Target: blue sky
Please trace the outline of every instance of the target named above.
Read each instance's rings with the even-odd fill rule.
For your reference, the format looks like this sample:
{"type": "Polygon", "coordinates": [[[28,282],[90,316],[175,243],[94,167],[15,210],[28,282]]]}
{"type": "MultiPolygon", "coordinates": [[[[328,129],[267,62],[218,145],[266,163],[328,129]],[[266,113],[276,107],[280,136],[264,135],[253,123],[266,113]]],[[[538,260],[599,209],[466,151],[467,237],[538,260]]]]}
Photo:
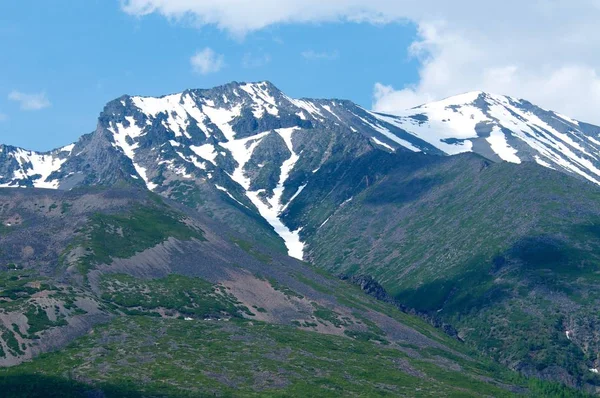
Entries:
{"type": "Polygon", "coordinates": [[[123,94],[160,95],[192,88],[208,88],[234,80],[241,81],[269,80],[294,97],[333,97],[349,99],[377,111],[395,113],[423,103],[474,90],[519,97],[577,119],[600,125],[600,35],[596,34],[600,11],[598,0],[564,0],[483,2],[476,0],[194,0],[7,0],[0,2],[0,142],[38,150],[50,149],[76,140],[79,135],[93,131],[97,117],[106,102],[123,94]]]}
{"type": "Polygon", "coordinates": [[[0,114],[4,115],[0,124],[0,142],[37,150],[47,150],[76,140],[80,135],[94,130],[97,117],[106,102],[123,94],[160,95],[181,91],[187,88],[206,88],[232,81],[248,81],[269,80],[291,96],[347,98],[370,108],[372,101],[373,85],[380,80],[399,87],[417,81],[417,61],[408,55],[407,48],[416,36],[415,26],[409,23],[378,25],[363,23],[321,23],[280,25],[249,33],[242,38],[214,26],[195,27],[155,15],[136,17],[123,12],[118,1],[87,0],[83,1],[55,0],[51,2],[22,0],[0,2],[0,114]],[[223,67],[218,71],[206,74],[195,72],[189,60],[196,52],[208,47],[223,57],[223,67]],[[33,94],[41,101],[22,109],[33,94]]]}

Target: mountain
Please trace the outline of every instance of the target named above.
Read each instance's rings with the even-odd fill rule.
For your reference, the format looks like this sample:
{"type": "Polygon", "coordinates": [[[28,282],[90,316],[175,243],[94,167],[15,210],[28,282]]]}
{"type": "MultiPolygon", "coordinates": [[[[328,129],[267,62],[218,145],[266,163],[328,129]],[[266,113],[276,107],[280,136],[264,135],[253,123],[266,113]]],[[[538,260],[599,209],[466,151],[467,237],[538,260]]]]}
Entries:
{"type": "MultiPolygon", "coordinates": [[[[368,111],[347,100],[292,99],[268,82],[234,83],[206,90],[190,90],[162,97],[124,96],[108,103],[100,115],[96,130],[70,145],[44,154],[2,146],[0,183],[4,187],[52,188],[56,190],[8,190],[0,239],[3,260],[14,271],[35,269],[62,291],[75,282],[82,300],[94,301],[101,319],[115,319],[115,315],[187,318],[186,314],[215,317],[238,320],[253,316],[268,323],[320,332],[324,329],[373,345],[419,323],[419,332],[472,359],[473,349],[525,374],[595,391],[598,380],[597,290],[599,192],[596,167],[600,129],[539,108],[522,100],[482,93],[471,93],[422,106],[394,116],[368,111]],[[178,295],[190,289],[189,279],[171,281],[172,277],[201,278],[207,290],[195,293],[203,305],[193,305],[178,295]],[[311,266],[288,258],[288,254],[361,286],[355,287],[328,277],[311,266]],[[256,296],[256,287],[282,292],[286,299],[256,296]],[[453,341],[408,313],[421,317],[464,342],[453,341]],[[355,293],[326,301],[320,296],[348,290],[355,293]],[[386,328],[379,321],[393,313],[397,322],[386,328]],[[381,303],[365,298],[358,287],[386,302],[381,303]],[[376,305],[380,315],[360,321],[376,305]],[[229,288],[234,297],[220,297],[229,288]],[[357,299],[371,303],[353,306],[357,299]],[[372,321],[380,329],[367,330],[372,321]]],[[[118,318],[120,333],[116,338],[136,346],[146,322],[118,318]]],[[[99,332],[102,338],[78,340],[77,355],[85,358],[113,333],[111,325],[99,332]]],[[[9,358],[18,362],[45,350],[31,347],[33,338],[15,338],[23,347],[9,358]]],[[[43,283],[26,277],[17,292],[45,295],[30,289],[43,283]]],[[[518,392],[523,383],[503,375],[493,379],[518,392]]],[[[62,302],[57,304],[64,319],[56,316],[50,322],[71,322],[72,315],[62,302]]],[[[233,335],[255,336],[246,322],[233,335]]],[[[52,359],[68,368],[69,361],[58,353],[52,359]]],[[[321,342],[349,348],[344,339],[321,342]]],[[[190,345],[187,339],[169,341],[172,346],[190,345]]],[[[82,362],[80,379],[90,378],[82,362]]],[[[137,360],[130,352],[119,361],[137,360]]],[[[123,368],[107,365],[116,374],[123,368]]],[[[137,379],[151,378],[148,370],[137,379]]],[[[80,330],[99,327],[95,322],[80,330]]],[[[173,333],[181,336],[179,323],[173,333]]],[[[25,323],[18,330],[25,336],[25,323]]]]}
{"type": "Polygon", "coordinates": [[[361,290],[269,248],[252,244],[243,236],[207,216],[140,188],[79,188],[68,191],[0,189],[0,241],[2,264],[0,275],[0,366],[0,386],[4,397],[58,396],[173,397],[219,395],[255,395],[316,396],[340,394],[396,396],[400,394],[436,396],[440,390],[462,395],[510,395],[538,389],[484,358],[480,358],[459,342],[420,320],[366,295],[361,290]]]}
{"type": "MultiPolygon", "coordinates": [[[[494,161],[504,160],[516,163],[531,161],[598,183],[597,155],[600,129],[536,107],[525,101],[482,93],[470,93],[413,109],[403,116],[390,116],[370,112],[349,101],[298,99],[288,97],[269,82],[254,83],[234,83],[208,90],[191,90],[159,98],[124,96],[108,104],[100,116],[96,131],[83,137],[76,143],[49,153],[37,153],[16,148],[2,147],[0,186],[70,189],[74,187],[122,183],[145,187],[170,198],[185,198],[189,205],[200,206],[228,223],[250,224],[255,231],[263,231],[265,219],[284,240],[292,257],[302,258],[303,246],[297,230],[290,230],[278,216],[289,206],[323,165],[358,157],[374,149],[403,152],[421,152],[432,155],[449,155],[472,151],[494,161]],[[213,199],[207,204],[198,198],[219,196],[225,206],[215,206],[213,199]]],[[[270,232],[261,232],[268,241],[270,232]]]]}
{"type": "MultiPolygon", "coordinates": [[[[54,187],[68,189],[79,186],[123,183],[135,186],[142,186],[170,198],[185,197],[189,205],[203,206],[203,203],[189,203],[196,198],[219,195],[228,207],[237,207],[236,211],[211,208],[203,210],[218,213],[226,222],[234,222],[241,211],[268,222],[287,243],[289,252],[301,259],[302,247],[297,232],[291,231],[279,221],[278,214],[299,194],[310,178],[325,162],[333,162],[345,157],[354,157],[372,149],[373,145],[390,148],[378,139],[387,136],[371,123],[376,120],[370,113],[347,101],[299,100],[289,98],[269,82],[249,84],[235,83],[209,90],[192,90],[159,98],[125,96],[109,103],[101,114],[96,131],[70,146],[70,157],[52,163],[54,167],[43,174],[35,171],[32,163],[17,150],[6,155],[12,164],[0,180],[2,186],[54,187]]],[[[413,141],[425,150],[440,153],[424,141],[413,141]]],[[[397,142],[410,146],[410,142],[395,138],[397,142]]],[[[33,154],[52,159],[52,154],[33,154]]]]}
{"type": "Polygon", "coordinates": [[[494,163],[476,154],[467,153],[448,157],[373,152],[355,160],[325,169],[283,214],[283,221],[292,227],[302,226],[301,236],[306,245],[305,259],[341,277],[366,276],[378,282],[390,298],[405,311],[418,313],[452,326],[463,341],[490,355],[507,366],[523,373],[595,390],[600,340],[596,331],[600,286],[598,279],[600,244],[600,190],[594,185],[531,163],[520,164],[494,163]]]}
{"type": "Polygon", "coordinates": [[[555,112],[544,110],[524,100],[481,92],[471,92],[410,109],[399,116],[378,115],[379,120],[387,127],[387,123],[429,143],[447,154],[455,154],[467,152],[477,153],[495,162],[502,161],[514,163],[535,162],[545,167],[562,171],[598,184],[600,179],[600,164],[598,153],[600,146],[600,127],[578,121],[555,112]]]}

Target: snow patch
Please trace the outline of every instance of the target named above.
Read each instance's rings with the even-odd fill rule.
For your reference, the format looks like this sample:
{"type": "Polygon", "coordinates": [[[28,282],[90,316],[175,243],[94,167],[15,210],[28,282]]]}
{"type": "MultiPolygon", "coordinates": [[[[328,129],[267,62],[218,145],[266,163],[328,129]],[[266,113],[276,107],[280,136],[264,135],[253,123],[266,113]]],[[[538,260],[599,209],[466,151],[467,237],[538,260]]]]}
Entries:
{"type": "Polygon", "coordinates": [[[261,196],[262,190],[256,191],[249,191],[250,181],[244,174],[244,167],[250,159],[257,146],[263,138],[272,132],[268,131],[248,138],[234,140],[220,145],[229,150],[238,164],[238,166],[231,177],[245,189],[247,196],[257,208],[259,212],[269,223],[274,228],[276,232],[284,241],[288,250],[289,255],[299,259],[303,258],[304,245],[301,241],[299,235],[299,231],[291,231],[278,217],[285,206],[280,202],[284,189],[284,185],[299,157],[293,150],[292,139],[293,133],[299,129],[295,127],[293,128],[278,129],[273,130],[282,137],[292,155],[283,163],[279,180],[277,187],[273,190],[273,196],[269,199],[264,200],[261,196]]]}
{"type": "Polygon", "coordinates": [[[325,225],[326,225],[329,220],[330,220],[331,216],[327,218],[319,227],[319,229],[325,225]]]}
{"type": "Polygon", "coordinates": [[[60,149],[59,152],[68,152],[70,156],[75,146],[75,143],[73,143],[71,144],[66,146],[60,149]]]}
{"type": "Polygon", "coordinates": [[[176,137],[184,135],[188,138],[192,138],[188,132],[188,128],[194,120],[196,125],[204,132],[205,137],[208,130],[205,124],[206,117],[200,110],[193,98],[191,93],[171,95],[159,98],[147,97],[132,97],[132,101],[136,107],[148,116],[147,124],[151,125],[153,120],[161,113],[166,115],[166,120],[162,121],[163,126],[168,130],[172,131],[176,137]]]}
{"type": "Polygon", "coordinates": [[[371,137],[371,140],[376,144],[380,146],[382,146],[388,149],[393,152],[395,152],[395,149],[389,145],[381,141],[374,137],[371,137]]]}
{"type": "Polygon", "coordinates": [[[206,105],[202,105],[202,111],[207,115],[211,122],[219,128],[228,141],[231,141],[235,139],[235,133],[232,128],[230,124],[235,118],[241,115],[241,111],[242,107],[240,106],[233,107],[232,109],[221,108],[217,108],[206,105]]]}
{"type": "Polygon", "coordinates": [[[295,194],[294,194],[283,208],[281,211],[284,211],[298,196],[303,191],[307,184],[300,186],[297,190],[295,194]]]}
{"type": "MultiPolygon", "coordinates": [[[[34,187],[38,188],[53,189],[58,189],[59,185],[59,180],[53,180],[47,181],[51,174],[59,170],[67,159],[61,159],[54,155],[50,154],[42,154],[32,151],[27,151],[19,148],[14,151],[9,153],[8,156],[12,157],[17,161],[19,168],[13,174],[12,179],[17,180],[23,180],[32,179],[34,187]]],[[[18,185],[6,184],[2,184],[3,187],[14,187],[18,185]]]]}
{"type": "Polygon", "coordinates": [[[573,124],[577,126],[579,126],[579,122],[571,118],[561,114],[554,112],[555,115],[567,122],[573,124]]]}
{"type": "Polygon", "coordinates": [[[248,94],[253,102],[252,107],[254,116],[258,119],[262,117],[265,112],[275,116],[279,116],[279,110],[275,100],[269,92],[265,83],[261,83],[257,84],[246,84],[239,87],[248,94]]]}
{"type": "Polygon", "coordinates": [[[135,152],[139,145],[136,139],[143,135],[143,130],[138,126],[137,126],[133,117],[129,116],[125,118],[129,123],[129,127],[126,127],[122,124],[116,124],[114,130],[110,128],[109,129],[113,134],[114,141],[113,146],[121,149],[124,153],[131,161],[136,171],[146,184],[146,185],[149,190],[153,190],[158,187],[158,185],[150,181],[147,175],[147,169],[139,165],[135,160],[135,152]],[[133,144],[128,143],[133,141],[133,144]]]}
{"type": "Polygon", "coordinates": [[[517,155],[517,150],[511,147],[508,143],[504,134],[498,126],[494,126],[490,135],[486,140],[487,140],[491,148],[502,160],[513,163],[520,164],[521,160],[517,155]]]}
{"type": "Polygon", "coordinates": [[[600,146],[600,141],[599,141],[596,139],[590,136],[586,136],[586,138],[596,145],[600,146]]]}
{"type": "Polygon", "coordinates": [[[216,163],[217,153],[213,144],[206,144],[201,146],[188,146],[195,154],[204,159],[211,162],[214,166],[216,163]]]}
{"type": "Polygon", "coordinates": [[[299,100],[286,97],[287,100],[295,106],[306,112],[310,115],[315,118],[319,118],[323,119],[324,117],[323,113],[311,102],[307,100],[299,100]]]}
{"type": "MultiPolygon", "coordinates": [[[[414,152],[420,152],[420,149],[415,146],[409,142],[396,136],[388,129],[384,127],[377,124],[374,124],[363,118],[359,117],[361,121],[373,129],[377,131],[389,139],[410,150],[414,152]]],[[[375,117],[379,117],[379,115],[373,113],[369,113],[375,117]]]]}
{"type": "Polygon", "coordinates": [[[322,109],[323,108],[329,112],[332,115],[336,118],[341,122],[343,123],[342,119],[336,114],[334,113],[329,105],[322,105],[322,109]]]}
{"type": "Polygon", "coordinates": [[[536,163],[537,163],[542,166],[547,168],[554,169],[550,163],[546,162],[539,157],[541,156],[535,155],[534,160],[535,158],[536,163]]]}

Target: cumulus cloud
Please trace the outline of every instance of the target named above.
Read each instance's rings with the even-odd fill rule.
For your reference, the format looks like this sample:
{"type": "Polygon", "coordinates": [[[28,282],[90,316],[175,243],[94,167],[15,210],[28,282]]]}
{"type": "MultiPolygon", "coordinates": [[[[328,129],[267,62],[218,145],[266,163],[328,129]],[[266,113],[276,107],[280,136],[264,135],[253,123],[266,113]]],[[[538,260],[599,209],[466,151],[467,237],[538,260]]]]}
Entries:
{"type": "Polygon", "coordinates": [[[481,33],[463,33],[444,24],[421,23],[419,33],[419,39],[410,47],[410,53],[420,60],[419,80],[415,85],[396,89],[384,83],[375,84],[373,107],[377,111],[395,113],[417,105],[463,92],[478,90],[524,98],[543,107],[555,110],[585,121],[600,123],[598,108],[600,101],[600,75],[597,67],[600,57],[594,54],[600,50],[600,44],[596,38],[584,39],[585,33],[574,34],[576,30],[584,31],[590,27],[571,25],[574,30],[570,36],[559,26],[554,27],[563,33],[555,32],[552,27],[539,27],[538,31],[528,33],[517,25],[505,32],[481,29],[481,33]]]}
{"type": "Polygon", "coordinates": [[[191,57],[190,62],[194,71],[197,73],[204,75],[217,72],[223,68],[224,64],[224,56],[220,54],[214,53],[216,52],[209,47],[197,52],[191,57]]]}
{"type": "Polygon", "coordinates": [[[51,106],[51,103],[47,97],[46,93],[44,92],[29,94],[14,90],[8,95],[8,99],[12,101],[18,102],[21,110],[26,110],[31,111],[40,110],[51,106]]]}
{"type": "Polygon", "coordinates": [[[326,51],[322,52],[317,52],[313,50],[308,50],[301,53],[302,57],[308,60],[335,60],[339,58],[339,53],[337,50],[329,52],[326,51]]]}
{"type": "MultiPolygon", "coordinates": [[[[600,123],[597,105],[600,101],[600,37],[597,33],[597,22],[600,18],[600,3],[596,0],[564,0],[483,2],[475,0],[425,0],[417,2],[410,0],[342,0],[334,1],[310,0],[123,0],[123,11],[140,16],[157,13],[173,20],[186,21],[198,26],[214,25],[238,37],[272,25],[329,22],[364,22],[382,24],[411,21],[418,29],[418,37],[409,49],[411,55],[420,60],[419,81],[408,87],[392,87],[383,82],[375,86],[373,107],[377,110],[394,112],[432,100],[472,90],[482,90],[525,98],[544,107],[554,109],[574,117],[600,123]]],[[[390,37],[389,48],[393,49],[394,38],[390,37]]],[[[374,82],[381,79],[373,75],[374,82]]]]}

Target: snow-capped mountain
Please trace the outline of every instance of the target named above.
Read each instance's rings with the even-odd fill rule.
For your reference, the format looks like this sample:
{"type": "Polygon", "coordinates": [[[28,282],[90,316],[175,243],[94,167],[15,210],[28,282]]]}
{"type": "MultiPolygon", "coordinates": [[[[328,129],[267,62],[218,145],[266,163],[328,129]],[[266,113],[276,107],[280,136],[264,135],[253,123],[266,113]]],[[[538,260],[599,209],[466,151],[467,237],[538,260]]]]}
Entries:
{"type": "Polygon", "coordinates": [[[396,117],[378,115],[379,121],[404,130],[417,137],[426,141],[449,155],[465,152],[475,152],[491,160],[518,163],[529,161],[534,161],[543,166],[566,172],[596,183],[600,185],[600,127],[577,121],[558,113],[542,109],[524,100],[479,92],[472,92],[414,108],[396,117]]]}
{"type": "Polygon", "coordinates": [[[356,156],[377,146],[387,150],[394,150],[385,141],[390,140],[403,150],[407,147],[414,150],[437,151],[427,143],[396,130],[396,135],[378,127],[376,117],[348,101],[295,99],[288,97],[268,82],[248,84],[234,83],[210,90],[192,90],[159,98],[145,97],[124,97],[109,104],[100,120],[99,128],[107,134],[113,146],[129,159],[135,170],[130,177],[143,181],[149,189],[171,196],[182,180],[209,182],[218,190],[239,205],[258,212],[287,243],[291,256],[302,257],[302,246],[297,231],[291,231],[279,220],[279,215],[302,191],[314,173],[326,162],[342,154],[356,156]]]}
{"type": "Polygon", "coordinates": [[[93,133],[84,136],[76,143],[48,153],[38,153],[11,147],[0,147],[0,186],[5,187],[31,187],[67,189],[83,185],[131,184],[142,185],[159,194],[216,212],[214,206],[206,204],[206,197],[217,198],[241,212],[268,222],[285,241],[291,255],[301,258],[304,249],[297,230],[292,232],[280,219],[281,213],[299,196],[315,174],[325,165],[360,156],[372,150],[422,152],[427,154],[448,155],[472,151],[494,161],[524,162],[533,161],[600,184],[600,128],[575,121],[565,116],[543,110],[525,101],[482,93],[470,93],[422,106],[396,116],[374,113],[345,100],[318,100],[290,98],[268,82],[234,83],[208,90],[190,90],[162,97],[123,96],[107,104],[93,133]]]}

